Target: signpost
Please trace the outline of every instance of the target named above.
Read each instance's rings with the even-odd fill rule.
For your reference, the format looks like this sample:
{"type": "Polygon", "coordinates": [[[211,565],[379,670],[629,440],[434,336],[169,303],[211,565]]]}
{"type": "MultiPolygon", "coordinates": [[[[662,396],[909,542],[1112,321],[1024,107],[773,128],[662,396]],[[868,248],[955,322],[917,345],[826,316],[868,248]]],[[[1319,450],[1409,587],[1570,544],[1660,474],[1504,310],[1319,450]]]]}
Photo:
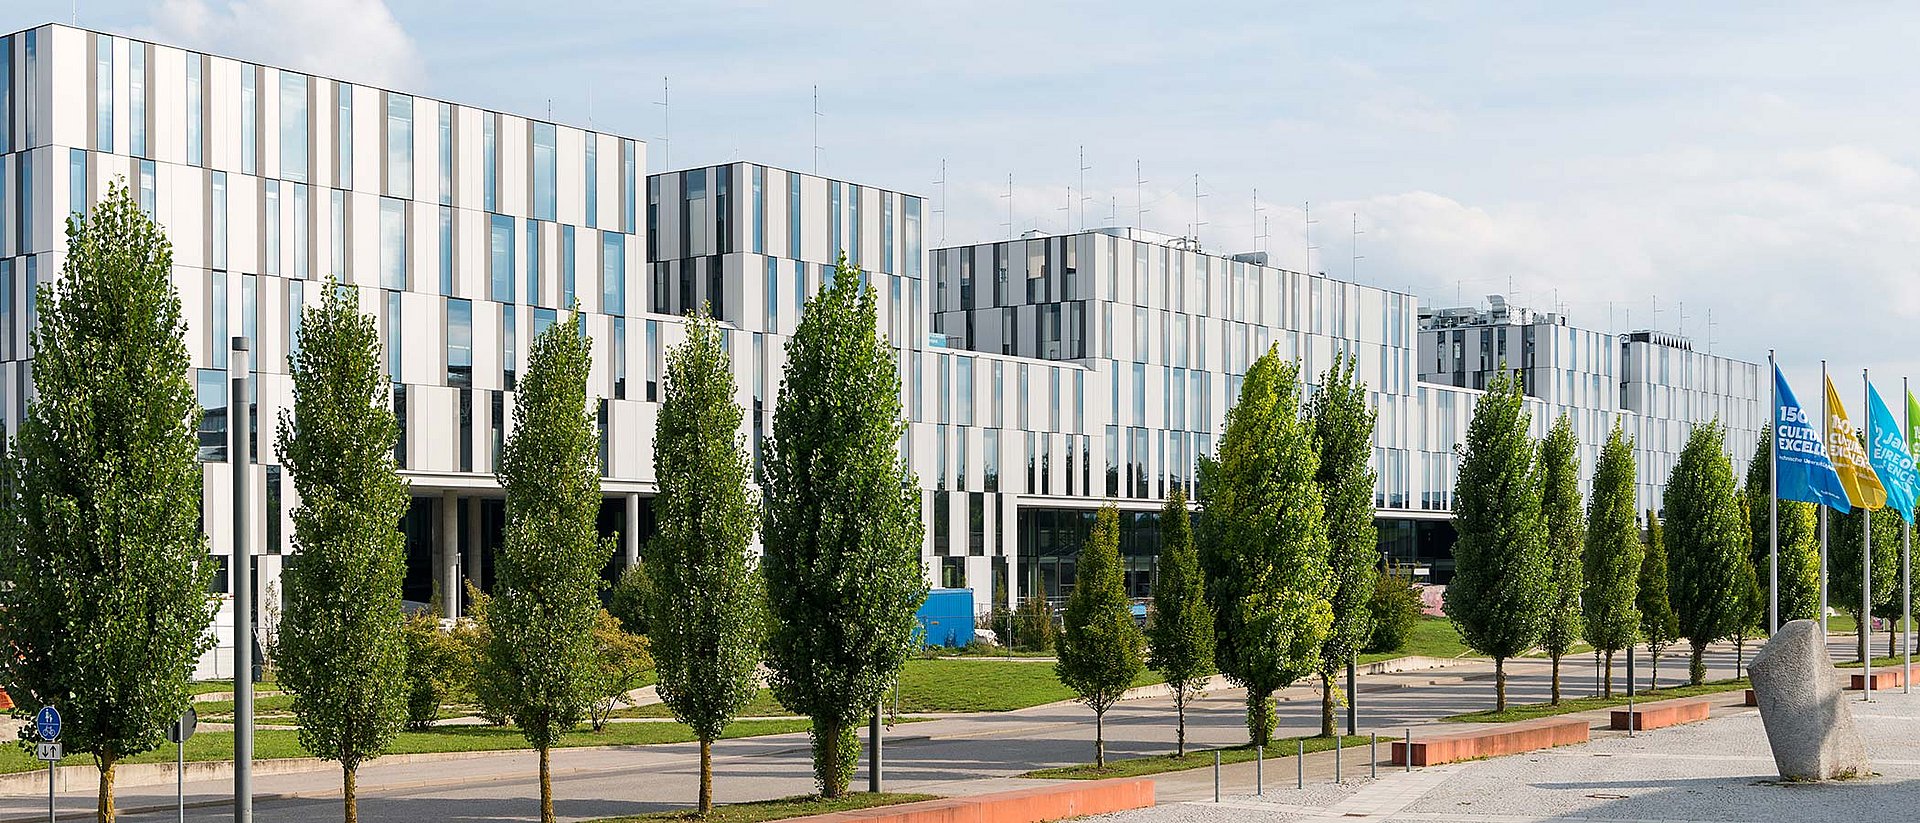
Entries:
{"type": "Polygon", "coordinates": [[[176,781],[179,821],[184,822],[184,749],[186,741],[194,735],[197,729],[197,711],[190,705],[185,713],[168,727],[168,739],[177,745],[177,758],[176,781]]]}
{"type": "Polygon", "coordinates": [[[44,706],[35,716],[35,730],[38,740],[35,745],[35,758],[47,762],[49,779],[49,823],[56,821],[56,807],[55,780],[57,763],[63,756],[63,748],[58,739],[62,731],[62,718],[57,709],[51,706],[44,706]]]}

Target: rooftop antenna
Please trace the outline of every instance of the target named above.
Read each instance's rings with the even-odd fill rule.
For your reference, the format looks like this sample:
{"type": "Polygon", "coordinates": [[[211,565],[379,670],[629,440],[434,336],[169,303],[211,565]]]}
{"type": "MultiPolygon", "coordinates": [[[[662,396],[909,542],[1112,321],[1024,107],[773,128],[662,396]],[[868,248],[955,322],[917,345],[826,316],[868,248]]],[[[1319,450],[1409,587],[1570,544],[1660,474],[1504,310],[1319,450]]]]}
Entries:
{"type": "Polygon", "coordinates": [[[1309,275],[1314,274],[1313,252],[1317,250],[1317,246],[1313,244],[1311,235],[1312,227],[1316,222],[1311,216],[1311,205],[1309,201],[1304,204],[1305,223],[1306,253],[1303,267],[1309,275]]]}
{"type": "Polygon", "coordinates": [[[1679,301],[1677,309],[1678,313],[1678,334],[1685,337],[1685,329],[1686,315],[1684,309],[1684,301],[1679,301]]]}
{"type": "Polygon", "coordinates": [[[1147,181],[1141,174],[1141,161],[1136,158],[1136,228],[1144,229],[1144,214],[1148,211],[1144,205],[1143,192],[1143,186],[1147,181]]]}
{"type": "Polygon", "coordinates": [[[1080,198],[1077,202],[1080,214],[1080,227],[1083,231],[1087,228],[1086,215],[1086,202],[1091,199],[1087,194],[1085,182],[1085,172],[1092,167],[1085,162],[1084,144],[1079,149],[1079,182],[1080,198]]]}
{"type": "Polygon", "coordinates": [[[587,119],[590,129],[594,128],[593,101],[592,87],[589,87],[587,91],[587,119]]]}
{"type": "Polygon", "coordinates": [[[1117,225],[1117,196],[1110,195],[1110,213],[1108,221],[1109,225],[1117,225]]]}
{"type": "Polygon", "coordinates": [[[662,107],[663,115],[662,158],[663,168],[668,169],[672,168],[670,157],[671,133],[670,92],[668,78],[663,75],[662,84],[662,99],[654,104],[662,107]]]}
{"type": "Polygon", "coordinates": [[[943,157],[941,161],[941,171],[940,178],[935,182],[938,187],[940,196],[939,205],[934,211],[939,217],[939,230],[940,242],[944,244],[946,237],[946,211],[945,207],[947,200],[946,181],[946,161],[943,157]]]}
{"type": "Polygon", "coordinates": [[[1004,224],[1008,230],[1008,238],[1013,240],[1014,234],[1013,211],[1014,206],[1013,199],[1013,175],[1009,172],[1007,187],[1007,192],[1002,196],[1007,202],[1007,219],[1004,224]]]}
{"type": "Polygon", "coordinates": [[[1352,224],[1350,274],[1349,282],[1357,283],[1357,262],[1365,257],[1357,253],[1358,236],[1364,233],[1358,226],[1357,212],[1352,214],[1352,224]]]}
{"type": "Polygon", "coordinates": [[[1268,236],[1262,215],[1263,209],[1259,202],[1257,187],[1252,189],[1252,196],[1255,236],[1255,249],[1265,252],[1268,236]]]}
{"type": "Polygon", "coordinates": [[[1064,220],[1066,227],[1065,233],[1072,233],[1074,202],[1074,190],[1071,185],[1067,187],[1067,200],[1065,204],[1057,209],[1065,213],[1064,220]]]}
{"type": "Polygon", "coordinates": [[[821,151],[819,136],[819,123],[821,115],[819,104],[818,84],[814,84],[812,88],[813,110],[813,173],[818,176],[821,151]]]}
{"type": "Polygon", "coordinates": [[[1652,307],[1651,311],[1652,317],[1650,329],[1654,331],[1658,331],[1658,318],[1660,311],[1658,307],[1658,298],[1656,293],[1651,298],[1651,303],[1652,307]]]}
{"type": "Polygon", "coordinates": [[[1199,231],[1201,226],[1205,224],[1201,219],[1201,206],[1200,199],[1208,195],[1200,193],[1200,177],[1196,172],[1193,176],[1194,184],[1194,220],[1192,230],[1192,237],[1194,245],[1198,248],[1199,242],[1199,231]]]}
{"type": "Polygon", "coordinates": [[[1715,322],[1712,318],[1712,308],[1707,309],[1707,352],[1710,356],[1713,352],[1715,322]]]}
{"type": "Polygon", "coordinates": [[[546,101],[547,119],[552,121],[552,113],[553,109],[551,96],[546,101]]]}

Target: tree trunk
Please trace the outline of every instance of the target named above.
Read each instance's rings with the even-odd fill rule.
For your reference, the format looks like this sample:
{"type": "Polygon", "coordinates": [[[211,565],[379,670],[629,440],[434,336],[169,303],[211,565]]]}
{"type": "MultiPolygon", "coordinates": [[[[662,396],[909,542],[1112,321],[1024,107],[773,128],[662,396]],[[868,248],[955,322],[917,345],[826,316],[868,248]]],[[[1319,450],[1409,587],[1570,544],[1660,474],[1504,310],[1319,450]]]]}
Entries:
{"type": "Polygon", "coordinates": [[[1096,718],[1095,763],[1096,769],[1103,769],[1105,765],[1104,758],[1104,747],[1103,726],[1104,708],[1095,707],[1096,718]]]}
{"type": "Polygon", "coordinates": [[[1867,658],[1869,653],[1868,640],[1870,633],[1870,618],[1863,613],[1855,612],[1857,627],[1856,634],[1857,660],[1864,662],[1867,658]]]}
{"type": "Polygon", "coordinates": [[[1736,647],[1736,678],[1741,676],[1744,666],[1744,632],[1735,635],[1736,647]]]}
{"type": "Polygon", "coordinates": [[[1323,686],[1323,696],[1321,708],[1321,736],[1331,738],[1335,733],[1336,714],[1335,699],[1335,686],[1333,676],[1328,673],[1322,672],[1323,686]]]}
{"type": "Polygon", "coordinates": [[[1270,744],[1275,720],[1272,710],[1270,691],[1257,693],[1249,688],[1247,699],[1247,710],[1250,745],[1265,746],[1270,744]]]}
{"type": "Polygon", "coordinates": [[[1185,757],[1185,710],[1187,701],[1184,696],[1185,692],[1184,683],[1176,693],[1177,726],[1176,733],[1176,756],[1181,758],[1185,757]]]}
{"type": "Polygon", "coordinates": [[[1705,644],[1699,640],[1690,641],[1689,674],[1689,685],[1699,685],[1704,683],[1706,671],[1703,655],[1705,650],[1705,644]]]}
{"type": "Polygon", "coordinates": [[[1561,701],[1561,680],[1560,673],[1561,657],[1557,654],[1551,656],[1551,689],[1550,704],[1557,707],[1561,701]]]}
{"type": "Polygon", "coordinates": [[[1614,652],[1611,650],[1607,650],[1604,655],[1605,659],[1605,670],[1603,682],[1603,697],[1608,698],[1612,698],[1613,672],[1613,658],[1614,652]]]}
{"type": "Polygon", "coordinates": [[[343,763],[343,817],[344,823],[357,823],[357,770],[355,766],[343,763]]]}
{"type": "Polygon", "coordinates": [[[539,766],[540,798],[540,820],[544,823],[555,823],[550,762],[550,749],[544,745],[538,748],[539,766]]]}
{"type": "Polygon", "coordinates": [[[1896,657],[1896,641],[1898,634],[1898,627],[1897,622],[1894,618],[1889,618],[1888,647],[1888,658],[1896,657]]]}
{"type": "Polygon", "coordinates": [[[1658,649],[1650,645],[1649,648],[1649,653],[1651,660],[1649,684],[1649,689],[1657,689],[1657,681],[1658,663],[1660,659],[1660,654],[1658,649]]]}
{"type": "Polygon", "coordinates": [[[820,739],[828,742],[823,746],[816,749],[815,756],[819,761],[815,766],[823,799],[835,799],[844,795],[842,782],[839,778],[841,766],[839,762],[840,754],[840,729],[837,724],[829,722],[819,726],[823,735],[820,739]]]}
{"type": "Polygon", "coordinates": [[[1507,705],[1506,696],[1506,674],[1504,670],[1504,657],[1496,657],[1496,711],[1504,711],[1507,705]]]}
{"type": "Polygon", "coordinates": [[[712,792],[712,756],[711,751],[712,741],[704,738],[700,743],[700,762],[699,795],[698,800],[700,815],[705,816],[711,812],[713,803],[712,792]]]}
{"type": "Polygon", "coordinates": [[[99,774],[97,798],[97,820],[101,823],[113,823],[116,818],[114,791],[115,769],[115,758],[109,754],[97,759],[99,774]]]}

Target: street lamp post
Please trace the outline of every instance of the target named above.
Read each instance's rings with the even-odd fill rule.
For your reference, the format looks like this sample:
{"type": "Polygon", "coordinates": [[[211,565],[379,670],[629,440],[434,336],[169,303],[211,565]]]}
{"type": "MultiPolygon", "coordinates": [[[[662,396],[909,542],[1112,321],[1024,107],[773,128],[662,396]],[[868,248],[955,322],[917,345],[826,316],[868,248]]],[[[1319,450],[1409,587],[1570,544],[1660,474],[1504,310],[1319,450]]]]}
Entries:
{"type": "Polygon", "coordinates": [[[254,694],[252,678],[252,606],[250,500],[251,433],[250,428],[251,376],[249,342],[244,336],[232,338],[229,365],[231,370],[228,423],[230,433],[229,460],[232,472],[233,533],[229,567],[233,594],[234,658],[234,776],[233,823],[251,823],[254,694]]]}

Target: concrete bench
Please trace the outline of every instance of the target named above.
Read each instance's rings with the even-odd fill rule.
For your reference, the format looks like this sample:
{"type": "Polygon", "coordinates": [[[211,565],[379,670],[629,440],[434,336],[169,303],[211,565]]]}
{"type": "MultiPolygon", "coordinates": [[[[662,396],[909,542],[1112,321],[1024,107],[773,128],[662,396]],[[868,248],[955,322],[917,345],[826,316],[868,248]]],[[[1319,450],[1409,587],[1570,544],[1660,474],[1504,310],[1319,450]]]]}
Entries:
{"type": "Polygon", "coordinates": [[[1036,823],[1154,806],[1154,782],[1149,779],[1111,779],[1094,781],[1077,781],[967,797],[948,798],[795,818],[787,823],[959,823],[1036,823]]]}
{"type": "Polygon", "coordinates": [[[1750,707],[1757,707],[1757,697],[1754,689],[1744,689],[1743,705],[1750,707]]]}
{"type": "Polygon", "coordinates": [[[1631,710],[1617,709],[1611,712],[1610,728],[1617,730],[1645,730],[1663,728],[1707,719],[1710,711],[1710,701],[1699,699],[1665,700],[1635,707],[1631,710]]]}
{"type": "MultiPolygon", "coordinates": [[[[1872,690],[1881,691],[1900,687],[1904,683],[1902,670],[1896,669],[1876,669],[1872,674],[1872,690]]],[[[1849,690],[1862,690],[1866,688],[1867,675],[1860,673],[1854,673],[1849,676],[1849,690]]]]}
{"type": "Polygon", "coordinates": [[[1391,765],[1407,765],[1409,756],[1414,766],[1428,766],[1473,759],[1502,756],[1545,748],[1589,742],[1590,736],[1588,721],[1575,718],[1544,718],[1535,720],[1493,725],[1485,728],[1443,733],[1413,740],[1410,753],[1406,742],[1393,742],[1391,765]]]}

